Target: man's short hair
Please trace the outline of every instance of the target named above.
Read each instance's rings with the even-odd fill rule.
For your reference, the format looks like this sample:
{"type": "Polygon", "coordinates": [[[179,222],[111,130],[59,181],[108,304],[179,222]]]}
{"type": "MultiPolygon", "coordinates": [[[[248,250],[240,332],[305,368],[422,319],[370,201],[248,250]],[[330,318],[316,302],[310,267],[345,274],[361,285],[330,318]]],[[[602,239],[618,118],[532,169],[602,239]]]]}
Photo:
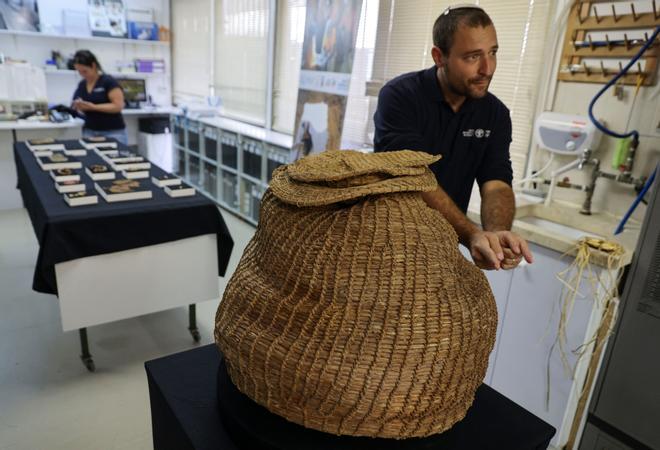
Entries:
{"type": "Polygon", "coordinates": [[[476,5],[458,5],[460,6],[450,7],[444,10],[436,20],[433,27],[433,44],[441,50],[444,55],[448,55],[451,48],[454,42],[454,36],[456,31],[460,25],[465,25],[472,28],[479,27],[486,27],[492,24],[492,20],[482,8],[476,5]]]}

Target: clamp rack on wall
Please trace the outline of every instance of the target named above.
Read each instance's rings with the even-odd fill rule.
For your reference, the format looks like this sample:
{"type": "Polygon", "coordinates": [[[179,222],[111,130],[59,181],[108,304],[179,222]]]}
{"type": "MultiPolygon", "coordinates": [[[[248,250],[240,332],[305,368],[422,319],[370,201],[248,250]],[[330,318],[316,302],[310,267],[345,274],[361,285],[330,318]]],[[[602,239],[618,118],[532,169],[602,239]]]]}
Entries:
{"type": "MultiPolygon", "coordinates": [[[[606,67],[603,62],[609,59],[630,59],[639,51],[655,28],[660,25],[660,13],[655,0],[649,1],[653,11],[645,12],[637,12],[633,3],[628,2],[601,0],[584,1],[576,0],[571,8],[568,20],[558,79],[564,81],[606,83],[621,69],[622,65],[619,61],[619,68],[606,67]],[[599,16],[596,5],[609,2],[612,14],[599,16]],[[627,33],[633,30],[644,30],[645,39],[629,39],[627,33]],[[598,32],[606,34],[604,40],[595,41],[591,40],[590,32],[598,32]],[[614,6],[618,4],[625,4],[629,13],[621,14],[614,6]],[[600,59],[598,66],[589,66],[585,59],[600,59]],[[610,39],[609,33],[623,34],[622,38],[610,39]]],[[[644,54],[635,68],[631,68],[626,75],[619,80],[619,84],[635,85],[640,84],[646,86],[655,85],[658,53],[660,42],[656,41],[644,54]]]]}

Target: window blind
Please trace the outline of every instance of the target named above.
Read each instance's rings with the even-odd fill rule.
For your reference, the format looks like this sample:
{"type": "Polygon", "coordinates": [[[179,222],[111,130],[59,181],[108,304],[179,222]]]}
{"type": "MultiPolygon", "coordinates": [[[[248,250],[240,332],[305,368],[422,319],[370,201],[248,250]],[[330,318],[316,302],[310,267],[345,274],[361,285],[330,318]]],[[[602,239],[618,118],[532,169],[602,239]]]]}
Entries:
{"type": "Polygon", "coordinates": [[[261,125],[265,124],[267,85],[267,64],[269,0],[215,0],[215,62],[213,83],[216,95],[222,99],[225,116],[261,125]]]}
{"type": "Polygon", "coordinates": [[[283,0],[278,3],[277,14],[277,24],[275,48],[275,62],[273,86],[273,129],[288,134],[293,134],[302,48],[304,33],[307,0],[283,0]]]}
{"type": "Polygon", "coordinates": [[[208,95],[211,81],[209,77],[210,69],[210,0],[171,0],[171,6],[172,44],[171,42],[172,57],[173,96],[175,102],[190,99],[202,99],[208,95]]]}
{"type": "Polygon", "coordinates": [[[372,76],[373,60],[375,49],[376,33],[378,18],[379,0],[363,0],[356,42],[355,54],[342,136],[342,148],[359,148],[365,145],[372,146],[372,138],[368,134],[373,117],[370,108],[370,98],[365,95],[366,83],[372,76]]]}

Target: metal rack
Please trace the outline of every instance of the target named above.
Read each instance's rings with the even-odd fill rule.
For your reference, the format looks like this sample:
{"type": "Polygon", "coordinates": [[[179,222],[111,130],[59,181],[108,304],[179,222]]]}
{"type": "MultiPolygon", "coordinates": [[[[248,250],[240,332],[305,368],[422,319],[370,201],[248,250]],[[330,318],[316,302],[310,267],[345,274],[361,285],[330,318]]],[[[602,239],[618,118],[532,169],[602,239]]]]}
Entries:
{"type": "Polygon", "coordinates": [[[260,202],[271,178],[272,170],[287,162],[290,150],[252,137],[206,124],[183,116],[173,115],[171,119],[177,174],[205,195],[226,209],[256,225],[259,219],[260,202]]]}

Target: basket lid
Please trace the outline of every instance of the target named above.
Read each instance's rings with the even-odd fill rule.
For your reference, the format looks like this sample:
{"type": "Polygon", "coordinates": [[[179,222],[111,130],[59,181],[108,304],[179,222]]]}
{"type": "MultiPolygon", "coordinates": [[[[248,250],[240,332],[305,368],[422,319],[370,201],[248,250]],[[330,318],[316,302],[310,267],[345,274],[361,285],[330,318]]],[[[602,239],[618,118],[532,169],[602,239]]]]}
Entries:
{"type": "Polygon", "coordinates": [[[355,199],[369,195],[399,192],[432,191],[437,187],[437,182],[428,165],[439,160],[441,156],[435,156],[427,153],[408,150],[377,153],[364,153],[353,150],[331,150],[307,157],[288,165],[279,167],[274,171],[270,186],[275,196],[284,202],[298,206],[320,206],[355,199]]]}

